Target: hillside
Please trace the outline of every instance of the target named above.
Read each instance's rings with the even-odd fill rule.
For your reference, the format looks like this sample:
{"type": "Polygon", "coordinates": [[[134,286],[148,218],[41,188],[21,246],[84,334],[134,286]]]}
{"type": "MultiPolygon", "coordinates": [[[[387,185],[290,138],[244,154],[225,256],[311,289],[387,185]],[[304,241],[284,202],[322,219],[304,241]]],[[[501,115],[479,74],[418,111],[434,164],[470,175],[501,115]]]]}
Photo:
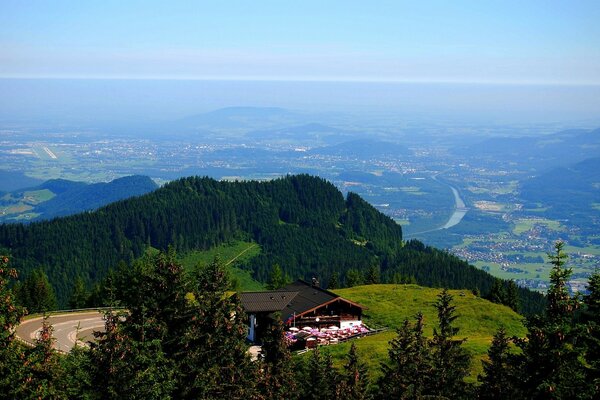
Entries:
{"type": "MultiPolygon", "coordinates": [[[[12,224],[0,225],[0,246],[12,254],[14,264],[23,276],[42,265],[56,290],[60,304],[64,304],[70,295],[72,283],[78,275],[89,283],[97,282],[121,261],[130,262],[141,255],[148,246],[163,250],[172,245],[181,255],[193,250],[206,250],[235,240],[254,241],[262,250],[243,266],[258,281],[265,282],[276,262],[293,279],[318,277],[325,286],[333,273],[337,273],[342,285],[349,270],[365,271],[374,265],[379,268],[384,282],[402,277],[415,279],[419,284],[438,287],[479,289],[483,294],[488,293],[494,281],[492,276],[447,253],[426,246],[416,241],[402,242],[402,229],[393,220],[379,212],[356,194],[350,193],[346,199],[336,187],[322,179],[305,175],[299,175],[263,182],[218,182],[209,178],[186,178],[172,182],[149,194],[117,202],[95,211],[28,225],[12,224]]],[[[524,312],[536,312],[544,301],[542,296],[523,290],[521,294],[524,312]]]]}
{"type": "Polygon", "coordinates": [[[596,214],[591,210],[600,207],[600,158],[596,157],[568,166],[555,168],[540,175],[526,181],[521,185],[520,196],[526,203],[526,207],[546,207],[544,214],[552,218],[569,219],[576,225],[585,227],[589,225],[590,216],[596,214]],[[584,221],[580,225],[578,221],[584,221]]]}
{"type": "Polygon", "coordinates": [[[459,153],[498,160],[518,160],[518,163],[541,170],[558,166],[579,162],[588,158],[596,157],[600,151],[600,128],[591,131],[581,130],[567,130],[548,135],[532,137],[498,137],[490,138],[462,149],[456,149],[459,153]]]}
{"type": "Polygon", "coordinates": [[[128,176],[105,183],[99,183],[91,184],[61,179],[50,180],[36,186],[6,194],[0,198],[0,208],[3,212],[0,216],[0,222],[9,222],[25,220],[41,220],[70,215],[85,211],[93,210],[119,200],[148,193],[159,187],[147,176],[128,176]]]}
{"type": "MultiPolygon", "coordinates": [[[[370,285],[334,290],[339,295],[368,307],[364,315],[364,323],[390,327],[390,331],[361,339],[356,341],[360,353],[368,363],[371,371],[375,371],[387,357],[388,343],[395,335],[395,329],[400,327],[406,317],[413,322],[416,314],[421,311],[424,315],[426,335],[430,337],[437,322],[437,316],[434,305],[441,290],[414,285],[391,285],[370,285]]],[[[481,371],[481,360],[485,355],[493,336],[500,327],[505,327],[508,336],[524,337],[526,333],[522,317],[506,306],[495,304],[474,295],[468,291],[452,290],[457,315],[456,326],[460,329],[458,338],[468,338],[464,346],[472,356],[472,378],[476,377],[477,373],[481,371]]],[[[346,343],[328,348],[336,359],[343,359],[347,353],[350,345],[346,343]]]]}

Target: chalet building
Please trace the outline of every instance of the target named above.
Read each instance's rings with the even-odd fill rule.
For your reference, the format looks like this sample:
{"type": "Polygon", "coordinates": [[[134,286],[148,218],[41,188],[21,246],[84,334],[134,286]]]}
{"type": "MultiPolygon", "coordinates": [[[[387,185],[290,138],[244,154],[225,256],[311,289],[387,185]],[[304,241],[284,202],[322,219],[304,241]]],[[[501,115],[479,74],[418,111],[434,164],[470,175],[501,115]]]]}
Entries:
{"type": "Polygon", "coordinates": [[[247,314],[249,327],[248,340],[255,342],[259,342],[266,329],[278,314],[287,328],[295,327],[300,328],[310,327],[316,329],[327,328],[333,326],[342,329],[351,328],[362,324],[362,312],[365,307],[341,297],[334,293],[319,287],[317,282],[309,283],[301,279],[279,290],[263,292],[246,292],[241,294],[241,303],[247,314]]]}

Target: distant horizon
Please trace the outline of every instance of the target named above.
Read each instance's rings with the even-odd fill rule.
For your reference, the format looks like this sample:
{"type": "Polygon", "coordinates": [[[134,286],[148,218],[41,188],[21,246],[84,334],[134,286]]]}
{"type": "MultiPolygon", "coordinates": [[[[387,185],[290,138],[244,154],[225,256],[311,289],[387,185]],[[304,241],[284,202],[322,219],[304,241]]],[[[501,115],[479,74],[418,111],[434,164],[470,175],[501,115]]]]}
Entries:
{"type": "Polygon", "coordinates": [[[509,80],[505,81],[483,80],[443,80],[421,79],[399,79],[384,78],[378,79],[374,78],[362,77],[353,78],[349,77],[344,78],[326,77],[287,77],[217,76],[202,77],[172,76],[61,76],[17,76],[4,76],[0,75],[0,80],[83,80],[130,81],[195,81],[218,82],[280,82],[317,83],[321,82],[332,83],[371,83],[394,84],[445,84],[468,85],[511,86],[562,86],[585,87],[600,87],[600,81],[596,82],[558,81],[513,81],[509,80]]]}
{"type": "Polygon", "coordinates": [[[47,120],[57,123],[94,124],[101,122],[105,127],[112,122],[167,121],[231,106],[278,107],[316,113],[344,113],[371,118],[381,115],[389,115],[409,121],[419,120],[432,122],[447,120],[492,125],[509,123],[550,123],[600,125],[600,85],[450,82],[315,80],[172,79],[124,78],[30,78],[0,78],[0,122],[23,121],[30,123],[47,120]]]}

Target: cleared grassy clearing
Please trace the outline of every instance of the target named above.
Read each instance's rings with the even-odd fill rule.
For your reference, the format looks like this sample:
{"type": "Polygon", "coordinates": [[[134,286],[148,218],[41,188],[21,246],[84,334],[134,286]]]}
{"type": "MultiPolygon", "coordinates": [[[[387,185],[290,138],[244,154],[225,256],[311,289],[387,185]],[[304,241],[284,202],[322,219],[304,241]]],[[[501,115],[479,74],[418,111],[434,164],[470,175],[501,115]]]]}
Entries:
{"type": "Polygon", "coordinates": [[[259,245],[255,243],[240,241],[230,243],[221,245],[205,251],[194,251],[184,255],[181,259],[182,265],[189,271],[197,265],[207,265],[214,260],[215,256],[219,256],[222,261],[226,266],[232,277],[239,285],[240,291],[259,291],[265,289],[263,284],[253,279],[249,271],[239,268],[246,262],[260,253],[261,250],[259,245]]]}
{"type": "MultiPolygon", "coordinates": [[[[395,330],[407,318],[412,320],[419,311],[424,314],[426,335],[431,337],[437,322],[437,314],[434,305],[441,290],[413,285],[368,285],[336,290],[339,295],[368,307],[364,316],[365,323],[386,326],[391,330],[380,334],[358,339],[355,342],[363,359],[369,366],[371,371],[378,371],[379,365],[387,359],[388,342],[396,336],[395,330]]],[[[480,298],[467,291],[452,290],[457,316],[456,325],[460,330],[458,338],[468,338],[463,347],[472,355],[472,372],[469,379],[473,382],[481,371],[481,359],[485,357],[493,336],[500,327],[504,327],[509,336],[525,337],[526,332],[522,317],[505,306],[495,304],[480,298]]],[[[342,366],[351,343],[344,343],[339,345],[328,347],[337,365],[342,366]]]]}

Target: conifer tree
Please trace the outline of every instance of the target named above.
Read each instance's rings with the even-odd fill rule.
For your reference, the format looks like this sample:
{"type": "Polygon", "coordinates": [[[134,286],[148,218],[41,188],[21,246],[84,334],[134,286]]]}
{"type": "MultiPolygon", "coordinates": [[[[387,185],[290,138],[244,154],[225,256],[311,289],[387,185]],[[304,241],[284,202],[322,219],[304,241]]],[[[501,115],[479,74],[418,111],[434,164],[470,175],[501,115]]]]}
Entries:
{"type": "Polygon", "coordinates": [[[17,297],[17,301],[23,306],[24,306],[29,314],[38,313],[54,310],[57,308],[57,302],[54,290],[48,280],[48,277],[42,269],[37,269],[32,272],[18,288],[17,297]]]}
{"type": "Polygon", "coordinates": [[[18,382],[21,382],[21,375],[23,364],[23,355],[21,346],[15,343],[15,329],[24,313],[24,310],[16,304],[15,297],[12,291],[9,287],[9,283],[17,279],[17,271],[9,266],[9,257],[0,254],[0,398],[19,398],[16,394],[18,382]]]}
{"type": "Polygon", "coordinates": [[[346,277],[345,282],[347,287],[351,287],[355,286],[360,285],[363,283],[363,277],[359,270],[353,269],[349,269],[346,273],[346,277]]]}
{"type": "Polygon", "coordinates": [[[583,297],[585,308],[582,318],[584,325],[582,328],[582,336],[585,348],[585,358],[589,366],[588,373],[588,381],[591,387],[596,393],[600,393],[600,271],[595,271],[588,280],[587,294],[583,297]]]}
{"type": "Polygon", "coordinates": [[[267,330],[263,342],[260,356],[261,370],[259,381],[259,390],[261,394],[265,399],[282,400],[295,398],[297,393],[297,385],[291,360],[291,355],[284,338],[283,324],[277,315],[276,320],[267,330]]]}
{"type": "Polygon", "coordinates": [[[494,336],[492,342],[491,346],[488,351],[488,360],[482,360],[483,368],[483,374],[478,375],[478,379],[481,383],[478,389],[479,399],[500,400],[504,399],[511,400],[516,399],[520,397],[516,390],[513,371],[511,368],[509,348],[511,340],[506,335],[505,329],[501,327],[494,336]]]}
{"type": "Polygon", "coordinates": [[[383,375],[379,382],[379,398],[384,399],[393,398],[418,399],[427,393],[428,380],[432,369],[430,350],[423,331],[424,327],[423,315],[419,313],[416,317],[416,321],[413,325],[406,319],[403,324],[397,331],[397,336],[390,342],[389,359],[388,363],[382,365],[383,375]]]}
{"type": "Polygon", "coordinates": [[[284,274],[279,264],[274,264],[269,277],[266,287],[269,290],[276,290],[281,288],[285,286],[289,281],[288,277],[284,275],[284,274]]]}
{"type": "Polygon", "coordinates": [[[227,272],[218,258],[206,267],[197,271],[188,298],[188,313],[186,318],[189,322],[180,340],[177,362],[180,382],[178,397],[189,398],[250,398],[256,395],[256,364],[251,361],[247,349],[246,340],[247,328],[245,321],[246,317],[237,295],[230,295],[226,292],[229,285],[227,272]]]}
{"type": "Polygon", "coordinates": [[[530,318],[527,322],[528,333],[526,339],[517,342],[523,353],[517,358],[518,374],[520,387],[526,398],[540,399],[583,398],[591,398],[592,388],[586,381],[586,368],[584,354],[584,349],[577,345],[579,334],[574,318],[578,303],[568,292],[567,283],[572,270],[564,267],[567,256],[563,251],[564,244],[558,241],[554,247],[555,251],[549,254],[550,262],[553,266],[550,275],[550,285],[547,296],[548,300],[545,315],[530,318]]]}
{"type": "Polygon", "coordinates": [[[355,342],[352,342],[347,358],[347,362],[344,366],[343,373],[340,383],[337,390],[337,398],[341,398],[349,400],[366,400],[371,398],[368,392],[368,384],[369,380],[366,366],[359,357],[355,342]]]}
{"type": "Polygon", "coordinates": [[[378,265],[371,264],[365,273],[364,282],[364,283],[368,285],[375,284],[379,284],[381,280],[380,277],[380,269],[378,265]]]}
{"type": "Polygon", "coordinates": [[[339,379],[338,375],[333,366],[331,355],[328,353],[322,354],[318,347],[312,351],[311,356],[306,360],[305,371],[305,375],[303,381],[304,391],[302,399],[319,400],[336,400],[336,390],[339,379]]]}
{"type": "Polygon", "coordinates": [[[73,289],[69,301],[69,307],[72,309],[78,309],[83,308],[87,306],[90,295],[85,287],[85,283],[81,277],[82,276],[78,276],[75,281],[73,285],[73,289]]]}
{"type": "Polygon", "coordinates": [[[334,271],[331,275],[328,282],[327,289],[333,290],[338,288],[339,284],[339,275],[337,271],[334,271]]]}
{"type": "Polygon", "coordinates": [[[53,348],[55,340],[52,335],[54,330],[52,326],[49,324],[48,317],[44,316],[41,329],[35,342],[35,346],[26,350],[25,355],[25,361],[23,370],[22,383],[18,395],[19,398],[32,398],[44,399],[48,398],[57,399],[66,399],[66,395],[61,377],[61,366],[59,362],[59,357],[53,348]]]}
{"type": "Polygon", "coordinates": [[[453,338],[460,330],[453,325],[457,317],[455,313],[456,306],[452,305],[453,298],[445,288],[439,296],[435,306],[438,314],[438,327],[434,328],[433,337],[430,345],[432,352],[432,367],[430,383],[428,390],[432,395],[444,396],[450,398],[465,398],[468,394],[469,388],[463,379],[470,373],[470,358],[462,346],[466,339],[458,340],[453,338]]]}

